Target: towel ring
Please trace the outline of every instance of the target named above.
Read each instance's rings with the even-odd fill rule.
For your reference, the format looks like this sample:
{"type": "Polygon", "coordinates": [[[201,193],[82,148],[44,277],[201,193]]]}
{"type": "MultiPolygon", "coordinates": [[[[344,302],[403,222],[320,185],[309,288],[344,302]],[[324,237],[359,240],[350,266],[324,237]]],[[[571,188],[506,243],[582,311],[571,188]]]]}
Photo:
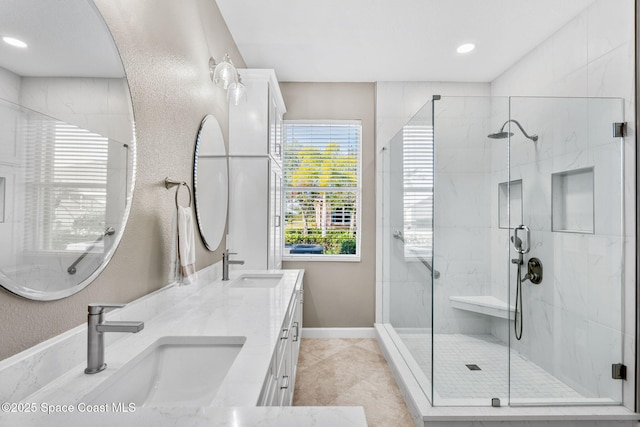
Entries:
{"type": "Polygon", "coordinates": [[[171,187],[178,186],[176,190],[175,197],[176,208],[179,207],[178,195],[181,187],[184,186],[187,188],[189,199],[188,207],[191,207],[192,201],[191,189],[188,184],[184,181],[179,181],[173,180],[167,177],[166,177],[164,182],[167,189],[170,189],[171,187]]]}

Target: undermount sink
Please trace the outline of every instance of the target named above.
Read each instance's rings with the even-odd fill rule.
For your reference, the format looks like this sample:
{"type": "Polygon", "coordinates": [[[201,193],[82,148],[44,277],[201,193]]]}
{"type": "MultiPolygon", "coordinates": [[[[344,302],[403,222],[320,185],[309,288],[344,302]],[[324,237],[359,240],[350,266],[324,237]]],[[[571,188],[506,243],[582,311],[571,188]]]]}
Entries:
{"type": "Polygon", "coordinates": [[[283,276],[282,274],[272,273],[266,273],[262,274],[243,274],[231,282],[230,287],[241,288],[273,288],[279,284],[283,276]]]}
{"type": "Polygon", "coordinates": [[[85,397],[84,401],[93,404],[110,404],[114,402],[122,402],[135,403],[137,407],[146,406],[207,406],[215,397],[219,388],[246,340],[246,337],[212,336],[193,337],[177,336],[175,337],[162,337],[125,365],[85,397]]]}

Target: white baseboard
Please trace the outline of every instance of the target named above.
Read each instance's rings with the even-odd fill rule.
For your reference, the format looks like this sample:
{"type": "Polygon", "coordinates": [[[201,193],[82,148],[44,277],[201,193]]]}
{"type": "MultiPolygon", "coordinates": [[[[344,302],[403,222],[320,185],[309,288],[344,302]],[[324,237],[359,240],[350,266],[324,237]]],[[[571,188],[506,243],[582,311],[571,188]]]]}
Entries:
{"type": "Polygon", "coordinates": [[[302,328],[302,338],[376,338],[375,329],[372,327],[368,328],[362,327],[364,328],[302,328]]]}

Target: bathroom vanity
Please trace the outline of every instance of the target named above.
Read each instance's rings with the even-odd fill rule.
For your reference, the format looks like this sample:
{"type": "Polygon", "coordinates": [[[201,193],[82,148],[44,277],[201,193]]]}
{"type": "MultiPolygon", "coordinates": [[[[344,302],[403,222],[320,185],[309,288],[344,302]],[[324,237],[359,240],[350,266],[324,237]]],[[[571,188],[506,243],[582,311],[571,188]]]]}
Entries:
{"type": "Polygon", "coordinates": [[[240,426],[268,425],[366,426],[363,408],[353,407],[329,408],[291,407],[302,324],[303,270],[239,271],[232,273],[229,281],[220,281],[220,266],[216,265],[199,272],[200,278],[196,283],[185,286],[170,285],[106,315],[108,320],[136,320],[145,322],[145,328],[137,334],[106,334],[105,370],[94,375],[86,375],[86,324],[0,362],[0,401],[6,402],[0,415],[0,425],[73,425],[90,422],[94,425],[171,425],[188,420],[190,425],[240,426]]]}

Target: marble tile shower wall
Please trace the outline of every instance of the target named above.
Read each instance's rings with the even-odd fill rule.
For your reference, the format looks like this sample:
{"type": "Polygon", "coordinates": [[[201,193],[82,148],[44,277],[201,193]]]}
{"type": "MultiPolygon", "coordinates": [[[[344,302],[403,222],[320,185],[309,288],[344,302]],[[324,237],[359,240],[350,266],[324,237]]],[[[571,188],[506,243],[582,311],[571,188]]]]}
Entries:
{"type": "MultiPolygon", "coordinates": [[[[493,82],[491,92],[493,96],[623,97],[623,107],[603,101],[542,101],[512,99],[512,114],[516,114],[528,131],[542,135],[535,151],[530,143],[518,146],[514,140],[514,161],[518,166],[515,170],[525,179],[538,173],[538,178],[523,184],[524,191],[533,190],[524,203],[529,205],[529,223],[538,230],[535,249],[543,261],[554,286],[525,287],[525,299],[531,302],[525,306],[525,339],[515,345],[524,355],[564,380],[586,395],[623,399],[626,405],[632,405],[634,381],[618,382],[610,379],[610,364],[621,360],[627,363],[629,377],[633,378],[635,306],[635,223],[635,173],[634,21],[634,2],[630,0],[598,0],[493,82]],[[551,173],[576,169],[585,166],[595,166],[595,234],[574,234],[551,232],[548,215],[551,210],[551,173]],[[611,139],[611,123],[621,110],[630,127],[622,147],[611,139]],[[621,216],[619,201],[614,198],[619,195],[621,167],[624,171],[624,210],[621,216]],[[624,236],[619,238],[620,218],[624,218],[624,236]],[[625,151],[623,166],[619,162],[621,149],[625,151]]],[[[492,251],[504,253],[504,239],[497,230],[492,237],[492,251]]],[[[493,185],[506,179],[498,173],[493,185]]],[[[493,334],[504,333],[504,326],[500,325],[493,334]]],[[[493,275],[502,275],[494,266],[493,275]]],[[[493,126],[500,126],[499,120],[494,119],[493,126]]],[[[499,285],[493,292],[505,289],[499,285]]]]}
{"type": "Polygon", "coordinates": [[[490,333],[490,317],[452,308],[449,296],[489,295],[491,290],[490,249],[489,241],[491,220],[490,195],[491,141],[485,137],[490,131],[491,100],[487,97],[444,97],[434,103],[434,137],[436,141],[434,151],[435,160],[434,187],[434,267],[442,274],[434,283],[434,333],[451,334],[459,333],[474,334],[490,333]]]}
{"type": "MultiPolygon", "coordinates": [[[[536,144],[517,134],[511,139],[511,180],[522,180],[523,218],[512,218],[511,226],[523,223],[531,227],[532,249],[526,257],[539,257],[544,265],[544,281],[539,287],[523,282],[524,318],[524,333],[521,341],[511,340],[512,347],[524,357],[532,361],[588,397],[609,397],[619,400],[621,391],[620,382],[610,379],[610,365],[621,359],[622,331],[620,308],[622,297],[621,178],[621,144],[611,133],[611,123],[621,119],[622,107],[620,100],[610,100],[511,98],[511,117],[522,123],[526,130],[541,136],[536,144]],[[580,232],[552,229],[552,217],[556,224],[560,218],[552,214],[552,174],[592,167],[594,172],[594,231],[580,232]]],[[[507,181],[508,174],[503,161],[497,161],[492,174],[493,199],[497,201],[498,183],[507,181]]],[[[502,296],[506,290],[504,284],[505,266],[494,264],[492,293],[502,296]]],[[[505,230],[494,229],[493,248],[494,258],[504,258],[505,230]]],[[[505,330],[504,323],[493,322],[498,329],[492,333],[505,341],[512,330],[505,330]]],[[[515,266],[510,266],[511,302],[515,297],[515,266]]],[[[560,194],[567,203],[580,194],[570,192],[560,194]]],[[[498,203],[492,203],[493,218],[497,218],[498,203]]],[[[509,257],[516,257],[512,248],[509,257]]]]}

